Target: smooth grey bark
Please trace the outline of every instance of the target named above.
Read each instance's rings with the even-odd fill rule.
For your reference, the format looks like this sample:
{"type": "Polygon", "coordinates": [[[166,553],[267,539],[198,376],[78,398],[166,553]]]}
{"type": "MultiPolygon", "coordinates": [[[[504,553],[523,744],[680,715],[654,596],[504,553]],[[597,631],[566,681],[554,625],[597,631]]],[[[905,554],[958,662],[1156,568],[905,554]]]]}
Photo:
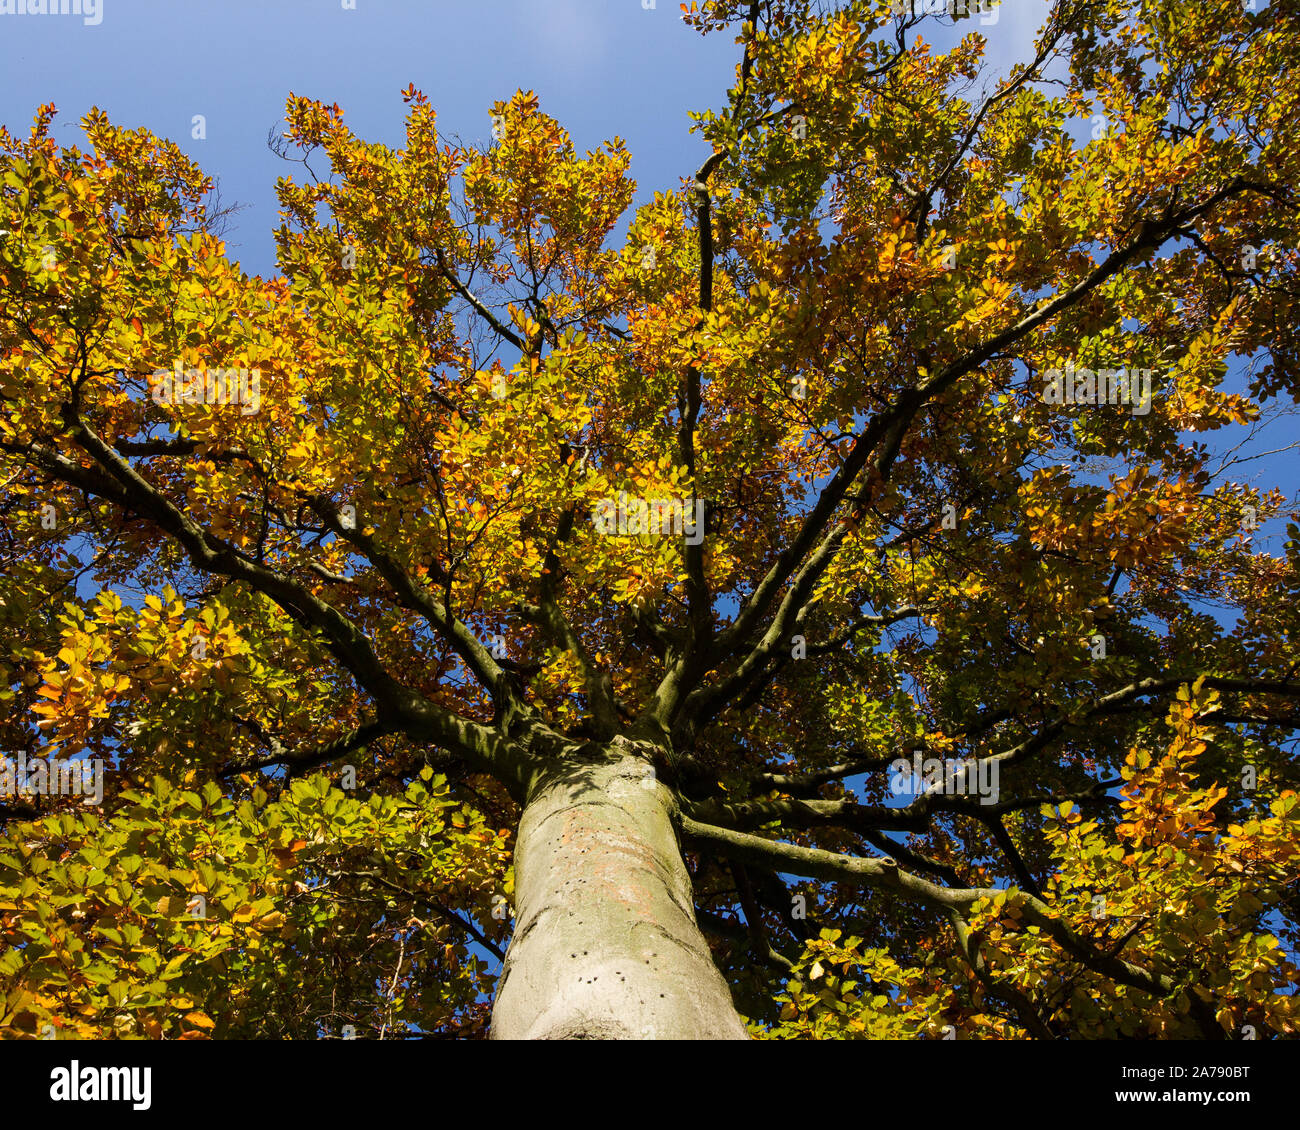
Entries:
{"type": "Polygon", "coordinates": [[[644,747],[620,737],[605,746],[590,745],[533,780],[520,824],[515,859],[516,921],[493,1011],[491,1034],[493,1039],[745,1039],[748,1035],[695,921],[691,885],[671,819],[672,794],[655,776],[644,747]]]}

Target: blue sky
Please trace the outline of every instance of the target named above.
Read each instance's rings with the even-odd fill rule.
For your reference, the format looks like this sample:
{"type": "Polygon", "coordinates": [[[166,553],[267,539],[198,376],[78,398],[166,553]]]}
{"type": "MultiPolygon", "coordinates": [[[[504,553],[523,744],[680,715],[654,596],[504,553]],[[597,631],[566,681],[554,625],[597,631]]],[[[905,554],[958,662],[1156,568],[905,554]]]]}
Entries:
{"type": "MultiPolygon", "coordinates": [[[[220,182],[224,201],[247,204],[230,233],[230,251],[250,272],[273,272],[274,179],[292,170],[266,149],[267,130],[280,122],[288,92],[340,104],[350,127],[365,139],[401,145],[404,107],[398,92],[412,81],[429,95],[443,133],[490,140],[489,105],[521,89],[537,91],[542,108],[568,128],[581,151],[618,134],[628,143],[639,202],[691,175],[710,151],[703,139],[689,133],[688,111],[721,105],[740,54],[730,34],[700,35],[682,23],[676,1],[644,0],[495,0],[478,4],[433,0],[355,0],[355,10],[341,0],[233,0],[208,3],[172,0],[103,0],[97,25],[78,15],[0,15],[0,123],[24,135],[38,105],[53,101],[60,109],[54,136],[64,144],[84,143],[76,122],[93,105],[121,126],[143,127],[177,142],[220,182]],[[206,140],[192,139],[192,118],[206,117],[206,140]]],[[[985,26],[991,67],[1002,72],[1013,59],[1024,58],[1045,10],[1043,0],[1010,0],[994,25],[985,26]]],[[[953,29],[935,29],[927,35],[941,47],[953,40],[953,29]]]]}
{"type": "Polygon", "coordinates": [[[356,10],[343,9],[341,0],[239,0],[223,3],[179,3],[175,0],[105,0],[102,21],[91,27],[75,16],[0,16],[0,122],[24,135],[39,103],[54,101],[61,111],[55,137],[63,143],[82,142],[76,120],[96,104],[115,122],[171,137],[220,180],[224,200],[248,204],[230,233],[231,252],[251,272],[268,273],[274,270],[275,178],[293,170],[265,147],[268,129],[281,121],[288,92],[340,104],[350,128],[369,140],[401,145],[405,108],[398,92],[411,82],[429,94],[443,133],[486,142],[492,137],[488,106],[521,88],[538,92],[542,108],[569,129],[580,152],[618,134],[628,142],[641,200],[693,173],[710,150],[699,136],[689,134],[688,111],[721,103],[739,55],[729,35],[702,37],[681,22],[677,4],[665,1],[646,11],[639,0],[503,0],[474,4],[419,0],[356,0],[356,10]],[[207,140],[191,139],[192,117],[205,115],[207,140]]]}

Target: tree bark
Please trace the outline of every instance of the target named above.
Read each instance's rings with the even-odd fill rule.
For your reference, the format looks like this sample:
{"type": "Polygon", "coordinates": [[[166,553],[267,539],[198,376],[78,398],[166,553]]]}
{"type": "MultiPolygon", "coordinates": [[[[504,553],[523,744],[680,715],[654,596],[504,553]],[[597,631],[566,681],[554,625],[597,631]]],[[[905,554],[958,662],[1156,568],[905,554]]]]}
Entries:
{"type": "Polygon", "coordinates": [[[671,819],[673,795],[656,777],[645,747],[620,737],[603,747],[591,744],[533,781],[520,823],[515,860],[516,920],[494,1006],[491,1033],[493,1039],[746,1039],[747,1033],[695,920],[691,885],[671,819]]]}

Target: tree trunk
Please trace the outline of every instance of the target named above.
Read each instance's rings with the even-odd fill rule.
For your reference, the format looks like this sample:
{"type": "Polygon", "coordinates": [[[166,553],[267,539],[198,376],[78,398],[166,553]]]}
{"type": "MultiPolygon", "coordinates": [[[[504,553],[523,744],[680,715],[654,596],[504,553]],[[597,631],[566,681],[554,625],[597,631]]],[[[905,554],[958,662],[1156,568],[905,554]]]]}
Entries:
{"type": "Polygon", "coordinates": [[[522,814],[515,856],[516,920],[494,1006],[491,1033],[493,1039],[745,1039],[747,1033],[695,921],[690,881],[670,818],[671,795],[633,742],[617,737],[607,747],[583,746],[581,759],[571,757],[535,781],[522,814]]]}

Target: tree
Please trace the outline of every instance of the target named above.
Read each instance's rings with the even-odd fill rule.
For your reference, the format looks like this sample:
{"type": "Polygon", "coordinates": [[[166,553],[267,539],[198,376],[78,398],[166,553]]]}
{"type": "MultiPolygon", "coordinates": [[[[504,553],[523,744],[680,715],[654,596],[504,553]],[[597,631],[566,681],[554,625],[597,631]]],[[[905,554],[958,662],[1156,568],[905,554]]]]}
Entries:
{"type": "Polygon", "coordinates": [[[1288,500],[1227,476],[1258,444],[1217,457],[1197,433],[1255,434],[1294,404],[1300,22],[1288,5],[1057,0],[1027,61],[994,83],[981,70],[990,10],[949,11],[970,33],[939,53],[923,37],[937,17],[880,3],[710,0],[684,15],[702,33],[733,29],[741,61],[725,106],[696,120],[713,153],[693,177],[636,210],[621,140],[582,155],[528,92],[492,106],[493,142],[479,147],[439,137],[428,97],[410,86],[404,149],[363,142],[336,107],[290,95],[280,151],[304,170],[279,182],[278,278],[251,277],[226,255],[209,180],[172,143],[86,115],[87,152],[56,145],[45,106],[27,140],[0,134],[0,447],[3,453],[3,742],[30,774],[107,761],[100,805],[69,789],[10,790],[0,855],[0,1031],[166,1037],[476,1035],[505,1037],[1276,1036],[1296,1033],[1297,923],[1300,530],[1273,556],[1253,536],[1288,500]]]}

